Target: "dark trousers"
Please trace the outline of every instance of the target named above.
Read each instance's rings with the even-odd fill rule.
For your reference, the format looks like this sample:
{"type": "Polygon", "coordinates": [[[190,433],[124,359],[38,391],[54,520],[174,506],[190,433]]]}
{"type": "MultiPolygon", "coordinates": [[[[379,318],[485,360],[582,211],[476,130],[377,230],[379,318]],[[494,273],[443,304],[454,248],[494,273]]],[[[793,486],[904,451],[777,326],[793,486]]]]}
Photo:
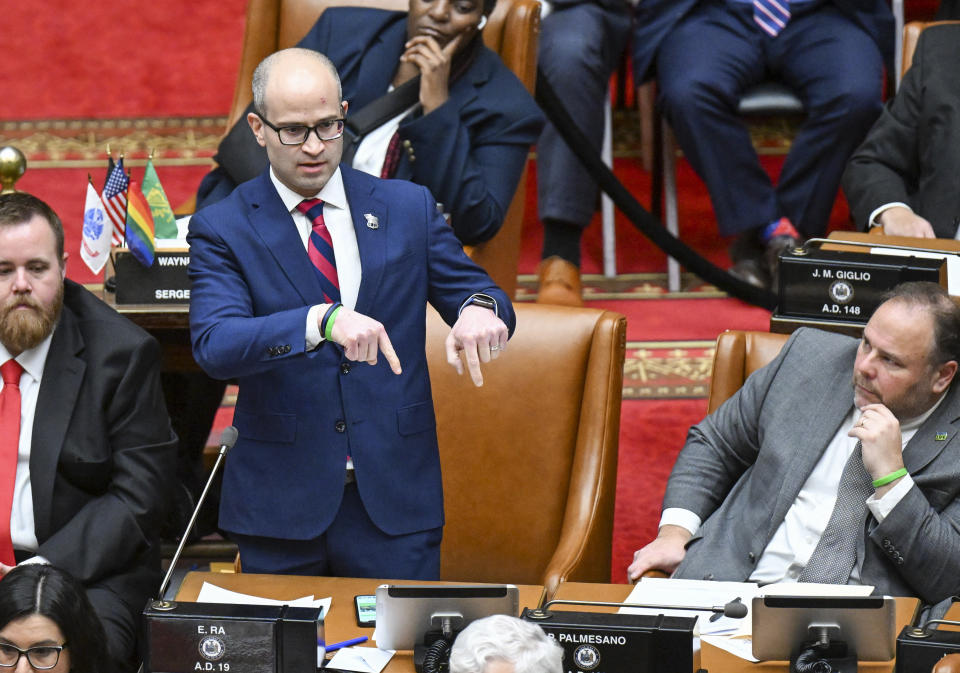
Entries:
{"type": "Polygon", "coordinates": [[[845,163],[880,113],[884,63],[879,48],[869,35],[834,7],[825,3],[803,12],[799,7],[783,31],[772,39],[753,22],[751,5],[712,0],[700,4],[665,37],[657,57],[658,101],[684,153],[709,190],[721,235],[732,235],[765,225],[786,215],[805,237],[824,235],[845,163]],[[795,138],[775,187],[759,162],[746,127],[736,110],[741,94],[750,85],[772,78],[791,86],[805,104],[807,115],[795,138]]]}
{"type": "Polygon", "coordinates": [[[442,537],[442,527],[403,535],[388,535],[375,526],[365,511],[355,484],[347,484],[345,488],[342,502],[334,522],[323,535],[311,540],[290,540],[234,534],[229,534],[238,544],[243,572],[258,573],[430,580],[438,580],[440,573],[440,545],[442,537]]]}
{"type": "MultiPolygon", "coordinates": [[[[589,1],[571,6],[556,4],[554,10],[543,20],[540,38],[538,60],[539,66],[577,124],[587,137],[595,150],[599,152],[603,136],[603,106],[609,95],[609,79],[619,60],[631,28],[630,18],[624,2],[618,10],[589,1]]],[[[538,213],[541,220],[553,219],[587,227],[596,208],[599,189],[595,181],[568,147],[553,124],[547,123],[537,144],[538,213]]]]}

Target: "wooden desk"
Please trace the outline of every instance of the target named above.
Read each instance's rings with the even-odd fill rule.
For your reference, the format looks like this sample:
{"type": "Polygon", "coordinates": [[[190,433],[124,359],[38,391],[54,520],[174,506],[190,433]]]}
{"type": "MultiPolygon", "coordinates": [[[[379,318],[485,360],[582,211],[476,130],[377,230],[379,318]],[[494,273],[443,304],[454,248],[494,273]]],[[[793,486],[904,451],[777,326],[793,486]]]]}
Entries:
{"type": "MultiPolygon", "coordinates": [[[[741,673],[749,668],[750,673],[784,673],[789,667],[788,662],[770,662],[749,663],[707,643],[703,643],[701,653],[701,667],[712,673],[741,673]]],[[[624,602],[629,595],[634,586],[623,584],[562,583],[556,595],[556,599],[603,601],[612,602],[624,602]]],[[[912,619],[919,601],[913,598],[897,598],[897,631],[912,619]]],[[[894,660],[889,662],[860,662],[857,670],[869,673],[891,673],[894,668],[894,660]]],[[[616,608],[556,605],[550,609],[588,611],[616,612],[616,608]]]]}
{"type": "MultiPolygon", "coordinates": [[[[176,596],[177,600],[190,601],[195,600],[204,581],[233,591],[279,599],[292,599],[312,594],[317,598],[332,597],[331,607],[324,623],[326,643],[334,643],[365,635],[372,639],[374,629],[359,627],[356,623],[352,597],[359,594],[374,594],[377,586],[384,583],[403,584],[437,584],[427,582],[354,578],[318,577],[192,572],[187,574],[176,596]]],[[[543,587],[535,585],[518,585],[520,608],[540,606],[543,595],[543,587]]],[[[414,670],[412,651],[402,651],[395,654],[383,673],[410,673],[414,670]]]]}

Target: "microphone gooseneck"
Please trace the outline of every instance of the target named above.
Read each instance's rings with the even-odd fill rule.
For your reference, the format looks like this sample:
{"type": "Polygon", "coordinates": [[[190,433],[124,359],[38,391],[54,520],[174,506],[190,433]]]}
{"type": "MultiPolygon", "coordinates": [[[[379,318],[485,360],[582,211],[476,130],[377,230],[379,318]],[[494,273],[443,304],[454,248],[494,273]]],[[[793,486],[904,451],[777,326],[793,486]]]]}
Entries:
{"type": "Polygon", "coordinates": [[[158,591],[158,597],[163,603],[163,595],[167,588],[173,572],[186,544],[189,534],[193,527],[206,498],[212,483],[226,454],[234,445],[238,438],[238,430],[232,425],[222,431],[218,456],[185,530],[175,553],[171,559],[167,572],[162,581],[158,591]]]}

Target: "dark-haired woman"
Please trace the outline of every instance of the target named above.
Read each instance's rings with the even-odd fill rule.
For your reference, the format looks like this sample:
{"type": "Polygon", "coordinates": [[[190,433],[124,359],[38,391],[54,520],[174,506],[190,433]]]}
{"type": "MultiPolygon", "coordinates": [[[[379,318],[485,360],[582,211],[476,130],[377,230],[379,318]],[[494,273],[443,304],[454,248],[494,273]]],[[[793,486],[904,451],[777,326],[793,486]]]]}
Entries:
{"type": "Polygon", "coordinates": [[[87,597],[83,586],[69,574],[51,565],[34,563],[16,566],[0,580],[0,671],[5,669],[22,673],[29,671],[52,671],[56,673],[107,673],[108,669],[104,630],[87,597]]]}

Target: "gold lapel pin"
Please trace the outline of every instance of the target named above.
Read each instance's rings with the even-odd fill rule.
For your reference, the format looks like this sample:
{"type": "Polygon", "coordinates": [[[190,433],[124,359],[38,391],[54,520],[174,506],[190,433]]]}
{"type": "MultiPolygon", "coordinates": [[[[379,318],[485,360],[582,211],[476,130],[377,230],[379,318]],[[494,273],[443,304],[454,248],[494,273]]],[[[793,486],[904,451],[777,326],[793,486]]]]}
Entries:
{"type": "Polygon", "coordinates": [[[948,435],[945,431],[941,433],[937,433],[935,436],[935,440],[938,441],[944,441],[946,440],[948,435]]]}

